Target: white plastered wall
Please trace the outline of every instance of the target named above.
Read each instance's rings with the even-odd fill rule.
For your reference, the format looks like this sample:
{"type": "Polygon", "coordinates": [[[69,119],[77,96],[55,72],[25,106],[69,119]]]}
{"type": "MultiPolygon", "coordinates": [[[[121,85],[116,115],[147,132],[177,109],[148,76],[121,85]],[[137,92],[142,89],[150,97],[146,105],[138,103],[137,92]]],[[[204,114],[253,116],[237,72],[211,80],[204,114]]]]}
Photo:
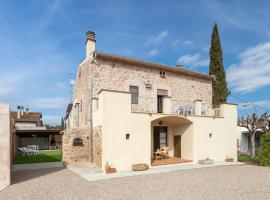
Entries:
{"type": "MultiPolygon", "coordinates": [[[[102,91],[99,96],[99,109],[93,114],[93,126],[102,125],[102,165],[103,171],[106,162],[113,165],[119,171],[130,170],[132,164],[143,163],[151,164],[152,150],[153,141],[152,140],[152,122],[157,119],[164,117],[180,117],[175,115],[142,113],[131,113],[131,94],[122,92],[102,91]],[[126,140],[126,134],[130,134],[130,138],[126,140]]],[[[201,159],[211,158],[216,161],[224,161],[227,156],[237,160],[237,147],[236,143],[237,119],[237,110],[235,105],[223,104],[221,109],[224,117],[189,116],[186,116],[186,120],[192,122],[188,124],[172,125],[168,125],[169,144],[172,149],[169,155],[173,156],[173,135],[181,135],[181,150],[182,158],[192,160],[196,162],[201,159]],[[213,137],[208,137],[210,133],[213,137]]]]}
{"type": "Polygon", "coordinates": [[[10,177],[11,159],[11,146],[10,123],[10,112],[9,105],[5,104],[0,104],[0,191],[9,185],[10,185],[10,177]]]}

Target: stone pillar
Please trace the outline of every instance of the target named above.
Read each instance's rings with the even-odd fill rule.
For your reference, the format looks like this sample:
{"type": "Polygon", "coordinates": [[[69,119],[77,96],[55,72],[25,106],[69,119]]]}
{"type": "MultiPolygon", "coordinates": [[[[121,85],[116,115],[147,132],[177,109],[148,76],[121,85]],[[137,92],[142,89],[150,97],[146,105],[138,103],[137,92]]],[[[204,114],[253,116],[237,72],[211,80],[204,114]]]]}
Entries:
{"type": "Polygon", "coordinates": [[[200,116],[201,116],[202,112],[201,113],[202,109],[202,100],[196,100],[194,101],[195,105],[195,111],[194,109],[195,115],[200,116]]]}

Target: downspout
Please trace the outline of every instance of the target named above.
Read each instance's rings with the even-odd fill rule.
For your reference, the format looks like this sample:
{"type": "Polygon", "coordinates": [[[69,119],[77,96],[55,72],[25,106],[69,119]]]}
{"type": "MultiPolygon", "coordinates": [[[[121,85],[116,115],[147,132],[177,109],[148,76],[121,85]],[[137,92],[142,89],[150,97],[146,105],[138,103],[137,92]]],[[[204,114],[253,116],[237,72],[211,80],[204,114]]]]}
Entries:
{"type": "Polygon", "coordinates": [[[89,136],[90,152],[90,161],[92,164],[93,160],[93,132],[92,113],[92,100],[93,96],[92,94],[93,88],[92,71],[92,63],[94,62],[95,58],[95,53],[93,53],[93,55],[91,59],[89,59],[89,90],[89,113],[90,111],[89,120],[89,136]]]}

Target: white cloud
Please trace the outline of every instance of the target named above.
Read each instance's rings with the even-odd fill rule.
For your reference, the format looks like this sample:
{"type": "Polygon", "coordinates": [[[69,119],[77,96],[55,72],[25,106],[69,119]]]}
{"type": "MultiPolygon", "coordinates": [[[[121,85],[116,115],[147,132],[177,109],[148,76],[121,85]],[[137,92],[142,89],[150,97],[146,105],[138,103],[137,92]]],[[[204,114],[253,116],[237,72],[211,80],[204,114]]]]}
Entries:
{"type": "Polygon", "coordinates": [[[54,98],[40,98],[28,103],[29,104],[31,108],[42,109],[56,109],[65,108],[68,103],[68,99],[61,97],[56,97],[54,98]]]}
{"type": "Polygon", "coordinates": [[[169,34],[167,30],[163,30],[165,31],[160,32],[158,35],[154,36],[151,37],[147,43],[149,45],[158,45],[162,43],[164,39],[168,37],[168,33],[169,34]]]}
{"type": "Polygon", "coordinates": [[[189,45],[194,44],[194,41],[190,40],[186,40],[181,43],[184,45],[189,45]]]}
{"type": "Polygon", "coordinates": [[[44,124],[56,125],[60,125],[61,124],[61,120],[62,116],[47,115],[44,115],[42,119],[44,124]]]}
{"type": "Polygon", "coordinates": [[[266,42],[268,43],[263,43],[258,45],[254,47],[249,48],[243,52],[239,54],[240,63],[234,64],[229,67],[227,71],[228,81],[233,91],[243,93],[247,93],[252,92],[263,87],[270,85],[270,42],[266,42]]]}
{"type": "Polygon", "coordinates": [[[150,56],[154,56],[159,54],[159,51],[156,49],[152,49],[149,53],[150,56]]]}
{"type": "Polygon", "coordinates": [[[209,58],[204,57],[199,53],[195,53],[197,54],[187,54],[178,58],[177,63],[178,63],[185,66],[193,68],[194,67],[199,67],[208,66],[209,64],[209,58]]]}
{"type": "Polygon", "coordinates": [[[194,41],[190,40],[185,40],[183,41],[179,39],[175,40],[171,43],[175,46],[182,45],[186,45],[186,46],[194,44],[194,41]]]}

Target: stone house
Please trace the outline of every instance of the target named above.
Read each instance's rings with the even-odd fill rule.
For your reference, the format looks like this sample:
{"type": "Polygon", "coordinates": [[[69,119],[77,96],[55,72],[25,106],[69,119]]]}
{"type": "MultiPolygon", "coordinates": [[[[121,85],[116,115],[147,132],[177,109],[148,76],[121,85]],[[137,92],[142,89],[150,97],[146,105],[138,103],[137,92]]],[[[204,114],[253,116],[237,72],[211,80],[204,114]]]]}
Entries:
{"type": "Polygon", "coordinates": [[[66,124],[66,129],[63,136],[63,159],[66,163],[77,162],[92,162],[104,170],[106,162],[116,167],[118,171],[130,169],[132,164],[145,163],[151,166],[151,162],[155,157],[155,152],[165,146],[170,147],[169,156],[185,159],[195,162],[201,159],[211,158],[217,161],[223,161],[228,157],[237,159],[236,133],[237,129],[237,106],[232,104],[223,104],[218,108],[212,110],[212,82],[215,78],[209,75],[187,70],[180,66],[169,66],[101,52],[95,50],[95,32],[86,32],[86,57],[79,66],[73,93],[72,103],[68,106],[65,120],[66,124]]]}

